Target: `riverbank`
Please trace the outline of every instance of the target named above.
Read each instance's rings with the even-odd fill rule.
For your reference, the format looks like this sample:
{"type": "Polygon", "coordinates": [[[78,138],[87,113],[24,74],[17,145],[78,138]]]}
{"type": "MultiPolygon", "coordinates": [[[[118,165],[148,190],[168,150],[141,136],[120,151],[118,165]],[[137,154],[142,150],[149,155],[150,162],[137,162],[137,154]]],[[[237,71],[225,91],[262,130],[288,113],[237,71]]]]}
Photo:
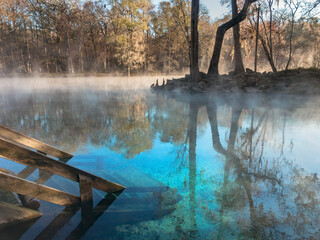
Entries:
{"type": "Polygon", "coordinates": [[[226,93],[233,92],[256,93],[276,93],[299,94],[320,94],[320,69],[311,68],[307,69],[300,69],[287,70],[275,73],[271,72],[265,72],[261,73],[255,72],[246,68],[246,72],[238,74],[231,73],[212,77],[208,77],[205,73],[200,73],[200,81],[196,82],[191,81],[190,75],[187,75],[183,78],[174,78],[170,80],[163,81],[162,84],[156,83],[151,86],[151,91],[163,91],[187,93],[196,93],[215,92],[226,93]]]}

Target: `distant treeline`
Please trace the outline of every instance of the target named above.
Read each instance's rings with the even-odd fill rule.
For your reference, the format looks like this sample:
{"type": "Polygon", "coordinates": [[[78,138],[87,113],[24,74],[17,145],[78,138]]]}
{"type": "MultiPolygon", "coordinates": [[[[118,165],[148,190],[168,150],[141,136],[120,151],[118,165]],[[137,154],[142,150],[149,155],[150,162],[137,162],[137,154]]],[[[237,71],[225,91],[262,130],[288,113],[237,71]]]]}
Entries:
{"type": "MultiPolygon", "coordinates": [[[[190,20],[191,0],[178,0],[162,1],[159,6],[154,6],[150,0],[109,0],[91,1],[69,0],[0,0],[0,72],[7,73],[100,73],[138,74],[169,73],[187,72],[190,64],[189,58],[190,34],[190,20]]],[[[312,15],[317,6],[300,3],[297,11],[290,0],[291,8],[284,8],[276,11],[267,0],[262,6],[261,23],[260,27],[259,66],[265,66],[270,60],[270,54],[276,68],[284,69],[288,64],[292,67],[320,67],[320,25],[317,18],[312,15]]],[[[215,22],[211,21],[207,8],[201,6],[199,19],[200,70],[206,71],[211,57],[216,29],[222,23],[230,18],[229,16],[215,22]]],[[[257,11],[253,5],[248,19],[241,24],[241,37],[244,63],[248,68],[253,66],[255,27],[257,11]]],[[[221,63],[222,71],[232,70],[233,52],[232,30],[225,37],[221,63]]]]}

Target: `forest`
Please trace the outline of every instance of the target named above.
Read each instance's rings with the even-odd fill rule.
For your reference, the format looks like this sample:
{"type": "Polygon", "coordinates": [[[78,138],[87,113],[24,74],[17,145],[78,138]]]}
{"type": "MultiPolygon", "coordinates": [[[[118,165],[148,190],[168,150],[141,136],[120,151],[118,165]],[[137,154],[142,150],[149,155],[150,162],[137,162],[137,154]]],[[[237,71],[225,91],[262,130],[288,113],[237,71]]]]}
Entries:
{"type": "MultiPolygon", "coordinates": [[[[100,73],[127,76],[145,74],[176,74],[187,73],[190,67],[191,15],[191,0],[175,0],[163,1],[158,5],[154,5],[151,0],[106,0],[90,1],[68,0],[0,0],[0,73],[4,76],[14,73],[80,73],[100,73]]],[[[248,10],[247,18],[240,25],[240,48],[245,68],[254,68],[255,57],[257,53],[258,71],[276,71],[301,67],[310,68],[320,68],[320,42],[319,1],[308,1],[286,0],[282,1],[266,0],[253,2],[248,10]],[[255,48],[257,36],[259,40],[256,53],[255,48]]],[[[199,24],[199,65],[200,71],[207,72],[213,50],[215,35],[218,27],[232,18],[231,2],[223,0],[221,4],[229,4],[230,13],[220,19],[212,20],[207,8],[200,1],[199,24]]],[[[228,30],[225,35],[220,60],[220,73],[226,73],[234,69],[235,56],[234,52],[232,31],[228,30]]],[[[231,1],[237,3],[236,7],[240,10],[246,1],[231,1]]]]}

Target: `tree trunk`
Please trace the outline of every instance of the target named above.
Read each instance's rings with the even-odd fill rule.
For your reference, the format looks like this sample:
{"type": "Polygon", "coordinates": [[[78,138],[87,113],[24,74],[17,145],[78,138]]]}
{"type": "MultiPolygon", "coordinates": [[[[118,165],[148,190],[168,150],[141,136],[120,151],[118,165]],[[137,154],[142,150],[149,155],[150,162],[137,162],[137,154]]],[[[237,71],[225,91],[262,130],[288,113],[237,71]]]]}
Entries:
{"type": "MultiPolygon", "coordinates": [[[[236,24],[233,28],[234,49],[234,69],[235,73],[241,73],[245,71],[242,58],[241,52],[240,33],[240,24],[236,24]]],[[[238,13],[238,11],[237,0],[232,0],[232,15],[233,19],[238,13]]]]}
{"type": "Polygon", "coordinates": [[[269,27],[269,47],[270,45],[269,50],[270,56],[273,62],[273,48],[272,33],[273,16],[272,11],[272,7],[273,1],[269,1],[269,10],[270,14],[269,27]]]}
{"type": "Polygon", "coordinates": [[[191,65],[190,69],[191,79],[193,81],[199,81],[200,77],[199,76],[198,55],[198,48],[199,50],[198,41],[198,29],[199,9],[199,0],[192,0],[191,20],[191,65]]]}
{"type": "Polygon", "coordinates": [[[257,16],[256,31],[256,36],[255,51],[255,56],[254,71],[257,72],[257,68],[258,54],[258,48],[259,32],[259,22],[260,18],[259,20],[260,16],[260,4],[257,10],[258,11],[257,16]]]}
{"type": "Polygon", "coordinates": [[[70,41],[68,31],[67,31],[65,35],[66,47],[67,53],[68,69],[68,73],[72,73],[73,75],[74,71],[72,57],[70,51],[70,41]]]}
{"type": "Polygon", "coordinates": [[[248,9],[250,7],[251,3],[255,2],[257,0],[246,0],[242,9],[237,15],[227,22],[218,27],[216,35],[216,37],[214,49],[208,72],[209,77],[210,76],[219,75],[218,68],[220,57],[221,50],[223,42],[223,39],[226,31],[237,24],[244,20],[246,18],[248,9]]]}
{"type": "Polygon", "coordinates": [[[293,14],[292,12],[291,26],[290,30],[289,45],[289,56],[288,61],[286,65],[286,68],[284,69],[288,70],[289,67],[292,59],[293,51],[293,46],[292,42],[294,27],[294,17],[296,12],[294,12],[293,14]]]}
{"type": "Polygon", "coordinates": [[[277,69],[276,68],[272,57],[268,50],[266,42],[264,40],[260,34],[259,33],[259,38],[264,50],[266,55],[271,67],[273,72],[277,72],[277,69]]]}

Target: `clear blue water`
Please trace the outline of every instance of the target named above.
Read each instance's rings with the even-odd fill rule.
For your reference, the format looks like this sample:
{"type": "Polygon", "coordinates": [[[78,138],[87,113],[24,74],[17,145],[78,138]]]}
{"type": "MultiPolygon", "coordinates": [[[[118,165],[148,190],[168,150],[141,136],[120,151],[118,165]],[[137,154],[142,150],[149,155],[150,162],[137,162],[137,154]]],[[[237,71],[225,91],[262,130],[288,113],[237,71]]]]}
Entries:
{"type": "MultiPolygon", "coordinates": [[[[44,232],[54,239],[109,239],[320,239],[320,221],[320,182],[318,178],[320,171],[320,147],[318,139],[320,132],[320,113],[318,97],[309,98],[289,96],[223,95],[195,96],[185,96],[177,94],[173,96],[151,93],[148,87],[155,79],[37,79],[26,85],[13,81],[1,89],[0,124],[45,142],[74,155],[69,164],[124,185],[127,189],[111,202],[91,224],[81,224],[81,211],[76,211],[54,231],[46,228],[63,211],[63,207],[41,201],[43,216],[18,234],[21,239],[42,239],[44,232]]],[[[75,194],[79,194],[78,185],[58,176],[54,176],[45,184],[75,194]]],[[[0,167],[19,173],[24,166],[0,158],[0,167]]],[[[94,201],[97,205],[105,197],[101,191],[94,191],[94,201]]],[[[29,179],[34,180],[40,175],[36,172],[29,179]]]]}

